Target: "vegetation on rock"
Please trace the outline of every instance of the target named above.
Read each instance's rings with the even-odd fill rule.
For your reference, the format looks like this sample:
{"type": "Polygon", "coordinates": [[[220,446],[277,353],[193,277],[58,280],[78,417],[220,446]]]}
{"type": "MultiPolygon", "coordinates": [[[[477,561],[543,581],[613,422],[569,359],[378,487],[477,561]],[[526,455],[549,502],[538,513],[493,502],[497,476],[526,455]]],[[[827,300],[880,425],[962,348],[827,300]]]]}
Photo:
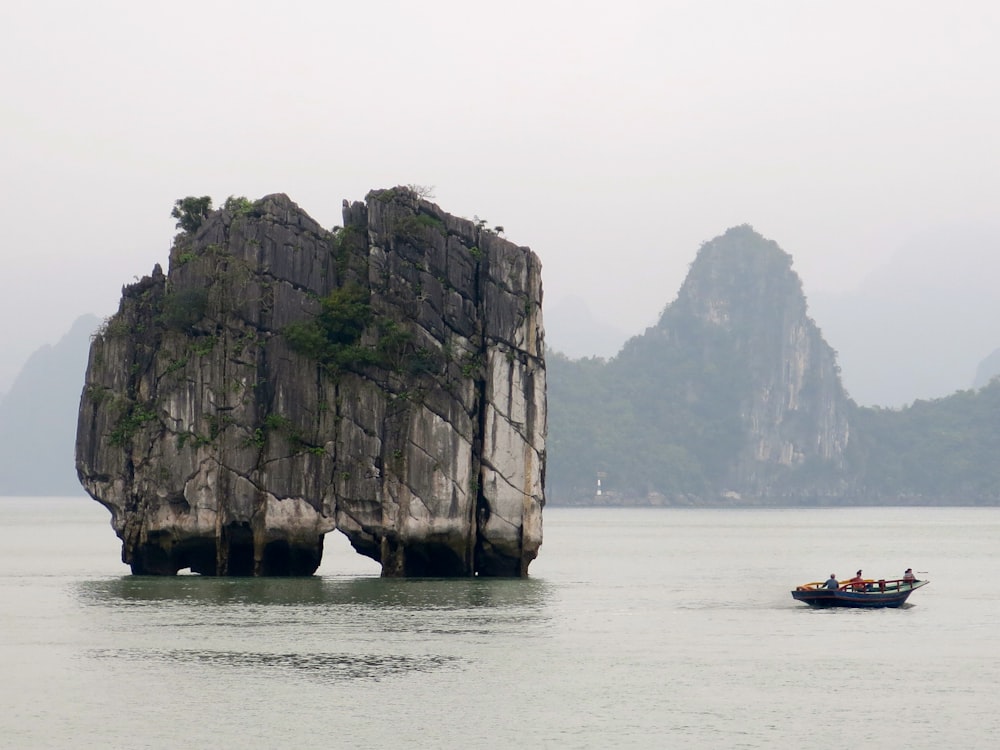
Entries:
{"type": "Polygon", "coordinates": [[[188,196],[184,198],[177,199],[170,215],[177,220],[176,227],[187,233],[194,233],[201,225],[205,219],[212,211],[212,200],[210,196],[204,196],[200,197],[188,196]]]}
{"type": "Polygon", "coordinates": [[[333,290],[320,300],[320,312],[313,319],[289,324],[283,331],[293,350],[316,361],[332,372],[359,367],[377,362],[374,349],[359,344],[362,335],[373,316],[369,300],[369,292],[357,285],[352,284],[333,290]]]}
{"type": "Polygon", "coordinates": [[[193,289],[183,289],[165,294],[162,301],[162,310],[159,320],[166,328],[181,331],[187,331],[203,317],[207,308],[208,292],[203,288],[195,288],[193,289]]]}

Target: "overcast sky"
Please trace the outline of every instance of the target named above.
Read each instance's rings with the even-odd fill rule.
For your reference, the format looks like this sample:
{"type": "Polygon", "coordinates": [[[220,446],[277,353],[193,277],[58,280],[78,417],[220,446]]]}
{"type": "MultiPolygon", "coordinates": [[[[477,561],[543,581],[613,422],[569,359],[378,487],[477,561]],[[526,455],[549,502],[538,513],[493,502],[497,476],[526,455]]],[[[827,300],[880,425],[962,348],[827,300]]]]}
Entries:
{"type": "Polygon", "coordinates": [[[410,183],[433,186],[436,203],[451,213],[504,225],[510,240],[529,246],[542,258],[546,307],[575,296],[586,298],[595,316],[637,334],[673,299],[701,243],[746,222],[791,253],[807,292],[853,290],[913,235],[935,226],[995,221],[1000,200],[1000,3],[976,0],[955,4],[903,1],[869,3],[676,1],[532,2],[420,2],[46,2],[8,3],[0,21],[0,229],[0,314],[3,342],[0,391],[5,390],[32,350],[59,339],[81,313],[111,314],[117,307],[121,287],[166,262],[174,228],[169,209],[178,196],[287,194],[327,228],[340,223],[341,199],[361,199],[370,189],[410,183]]]}

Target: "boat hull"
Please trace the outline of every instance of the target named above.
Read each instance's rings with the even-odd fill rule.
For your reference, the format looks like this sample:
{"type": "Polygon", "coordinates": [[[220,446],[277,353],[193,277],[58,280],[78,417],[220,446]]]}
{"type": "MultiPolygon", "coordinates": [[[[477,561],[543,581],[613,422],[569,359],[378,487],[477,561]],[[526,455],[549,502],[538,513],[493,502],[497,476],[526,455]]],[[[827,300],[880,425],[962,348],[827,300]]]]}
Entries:
{"type": "Polygon", "coordinates": [[[801,587],[791,592],[794,599],[818,608],[842,607],[849,608],[896,608],[904,604],[912,592],[927,583],[927,581],[919,581],[912,584],[904,584],[890,590],[880,591],[877,587],[872,590],[863,591],[801,587]]]}

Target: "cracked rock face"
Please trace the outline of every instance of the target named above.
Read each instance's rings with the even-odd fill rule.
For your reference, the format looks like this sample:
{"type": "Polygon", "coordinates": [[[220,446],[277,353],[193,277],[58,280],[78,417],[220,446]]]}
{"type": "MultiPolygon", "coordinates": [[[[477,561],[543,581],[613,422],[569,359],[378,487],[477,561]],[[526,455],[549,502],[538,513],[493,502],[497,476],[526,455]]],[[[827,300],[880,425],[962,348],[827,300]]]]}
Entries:
{"type": "Polygon", "coordinates": [[[172,575],[182,568],[209,575],[309,575],[321,562],[323,535],[337,528],[390,576],[524,576],[542,541],[546,411],[540,263],[534,254],[469,221],[451,216],[403,187],[369,193],[365,202],[344,203],[344,227],[327,232],[282,194],[210,213],[195,230],[177,236],[168,267],[124,288],[120,308],[93,340],[80,409],[76,452],[78,476],[87,492],[111,511],[113,527],[123,543],[123,559],[136,574],[172,575]]]}

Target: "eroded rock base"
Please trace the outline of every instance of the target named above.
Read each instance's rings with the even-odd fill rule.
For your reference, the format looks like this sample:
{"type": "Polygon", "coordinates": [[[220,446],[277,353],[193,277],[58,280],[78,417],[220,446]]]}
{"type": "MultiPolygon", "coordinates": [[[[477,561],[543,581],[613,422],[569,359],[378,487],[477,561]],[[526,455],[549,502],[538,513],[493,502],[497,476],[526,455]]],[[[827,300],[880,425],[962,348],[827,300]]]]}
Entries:
{"type": "Polygon", "coordinates": [[[236,527],[225,530],[225,548],[221,549],[215,538],[206,537],[175,540],[167,533],[154,533],[145,541],[136,546],[129,564],[134,575],[175,575],[186,568],[200,575],[241,577],[256,576],[308,576],[314,574],[322,559],[323,537],[318,537],[314,544],[295,543],[280,539],[265,543],[257,553],[250,529],[236,527]]]}

